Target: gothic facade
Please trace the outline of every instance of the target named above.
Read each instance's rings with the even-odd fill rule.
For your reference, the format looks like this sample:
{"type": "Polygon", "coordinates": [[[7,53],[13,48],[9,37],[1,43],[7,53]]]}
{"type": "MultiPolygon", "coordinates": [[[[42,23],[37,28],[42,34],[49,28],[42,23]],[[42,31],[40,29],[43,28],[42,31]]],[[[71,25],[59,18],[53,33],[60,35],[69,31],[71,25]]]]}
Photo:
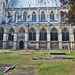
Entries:
{"type": "Polygon", "coordinates": [[[15,0],[11,0],[7,1],[7,0],[5,1],[1,0],[0,3],[2,3],[2,5],[0,7],[0,48],[3,49],[49,49],[47,50],[56,49],[67,49],[68,45],[69,46],[73,49],[75,49],[75,26],[73,25],[71,25],[67,23],[65,23],[65,15],[64,17],[61,13],[61,11],[65,11],[67,12],[69,11],[65,8],[63,8],[59,5],[61,4],[57,4],[58,2],[60,0],[54,0],[57,1],[56,3],[54,1],[52,5],[48,6],[48,0],[46,2],[42,0],[34,0],[34,1],[38,1],[33,3],[33,4],[28,2],[29,6],[24,6],[24,2],[20,2],[22,0],[18,0],[17,1],[15,5],[14,2],[12,2],[17,0],[15,0]],[[41,2],[39,1],[42,1],[43,4],[40,5],[41,2]],[[39,5],[36,3],[40,2],[39,5]],[[17,5],[19,6],[14,6],[17,5]],[[19,1],[19,4],[18,2],[19,1]]]}

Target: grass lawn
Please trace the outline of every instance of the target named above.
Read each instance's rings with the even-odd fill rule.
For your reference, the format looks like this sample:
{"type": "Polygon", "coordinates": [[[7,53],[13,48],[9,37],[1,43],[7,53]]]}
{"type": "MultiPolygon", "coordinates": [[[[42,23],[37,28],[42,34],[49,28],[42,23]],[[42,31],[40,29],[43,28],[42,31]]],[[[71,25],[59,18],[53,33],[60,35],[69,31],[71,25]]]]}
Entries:
{"type": "MultiPolygon", "coordinates": [[[[38,74],[36,75],[75,75],[75,61],[72,60],[75,60],[75,50],[72,51],[72,53],[68,53],[68,51],[67,50],[63,51],[57,50],[25,50],[13,51],[12,49],[13,53],[7,54],[0,54],[0,60],[0,64],[16,64],[16,66],[37,66],[36,71],[34,71],[38,74]],[[44,60],[46,59],[38,60],[32,60],[33,57],[42,57],[40,58],[45,57],[51,57],[50,53],[52,52],[59,52],[66,53],[70,56],[74,57],[74,59],[58,59],[44,60]],[[20,55],[22,54],[34,54],[32,55],[20,55]],[[43,54],[46,53],[48,54],[43,54]]],[[[10,51],[11,53],[11,50],[0,50],[0,53],[3,52],[9,52],[10,51]]],[[[10,70],[10,72],[23,72],[25,71],[20,71],[10,70]]],[[[0,75],[3,75],[3,73],[0,73],[0,75]]],[[[30,72],[32,72],[31,70],[30,72]]]]}

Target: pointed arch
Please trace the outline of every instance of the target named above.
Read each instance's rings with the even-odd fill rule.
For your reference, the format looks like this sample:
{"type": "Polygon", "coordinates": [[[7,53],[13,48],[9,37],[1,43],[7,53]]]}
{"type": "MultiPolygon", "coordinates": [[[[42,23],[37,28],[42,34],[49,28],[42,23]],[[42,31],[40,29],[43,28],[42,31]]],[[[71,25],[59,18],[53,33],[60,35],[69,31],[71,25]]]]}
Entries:
{"type": "Polygon", "coordinates": [[[53,28],[51,31],[51,41],[58,41],[58,33],[56,28],[53,28]]]}
{"type": "Polygon", "coordinates": [[[41,21],[45,21],[45,15],[44,10],[41,14],[41,21]]]}
{"type": "Polygon", "coordinates": [[[60,11],[61,17],[61,21],[64,21],[64,16],[62,11],[60,11]]]}
{"type": "Polygon", "coordinates": [[[19,30],[18,37],[21,38],[25,38],[25,29],[21,27],[19,30]]]}
{"type": "Polygon", "coordinates": [[[22,26],[19,30],[19,33],[25,33],[24,27],[23,29],[22,26]]]}
{"type": "Polygon", "coordinates": [[[42,41],[46,41],[47,39],[47,31],[44,29],[46,28],[42,28],[40,31],[40,40],[42,41]]]}
{"type": "Polygon", "coordinates": [[[61,13],[61,21],[64,21],[64,17],[61,13]]]}
{"type": "Polygon", "coordinates": [[[24,42],[21,40],[19,43],[19,49],[24,49],[24,42]]]}
{"type": "Polygon", "coordinates": [[[12,28],[9,29],[8,40],[10,41],[14,41],[14,29],[12,28]]]}
{"type": "Polygon", "coordinates": [[[50,14],[50,21],[55,21],[55,16],[53,12],[53,10],[50,14]]]}
{"type": "Polygon", "coordinates": [[[32,14],[32,21],[36,21],[36,13],[34,11],[32,14]]]}
{"type": "Polygon", "coordinates": [[[69,41],[69,32],[67,28],[64,28],[62,31],[62,41],[69,41]]]}
{"type": "Polygon", "coordinates": [[[27,18],[27,14],[28,13],[24,12],[23,17],[23,21],[26,22],[27,18]]]}
{"type": "Polygon", "coordinates": [[[36,41],[36,30],[33,28],[32,27],[29,31],[29,41],[36,41]]]}

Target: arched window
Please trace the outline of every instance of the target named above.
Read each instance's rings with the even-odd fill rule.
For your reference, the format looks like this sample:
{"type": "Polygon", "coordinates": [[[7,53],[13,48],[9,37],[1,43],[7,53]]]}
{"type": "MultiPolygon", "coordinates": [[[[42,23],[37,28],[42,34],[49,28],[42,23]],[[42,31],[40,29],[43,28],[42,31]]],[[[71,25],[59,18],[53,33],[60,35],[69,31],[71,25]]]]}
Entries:
{"type": "Polygon", "coordinates": [[[36,14],[37,13],[33,12],[32,17],[32,21],[36,21],[36,14]]]}
{"type": "Polygon", "coordinates": [[[23,21],[26,22],[27,13],[25,12],[23,15],[23,21]]]}
{"type": "Polygon", "coordinates": [[[14,29],[12,27],[9,31],[9,35],[8,40],[10,41],[14,41],[14,29]]]}
{"type": "Polygon", "coordinates": [[[69,41],[69,33],[67,29],[65,27],[62,32],[62,41],[69,41]]]}
{"type": "Polygon", "coordinates": [[[53,12],[51,12],[50,17],[50,21],[55,21],[55,16],[53,12]]]}
{"type": "Polygon", "coordinates": [[[60,11],[61,17],[61,21],[64,21],[64,15],[62,11],[60,11]]]}
{"type": "Polygon", "coordinates": [[[61,16],[61,21],[65,20],[64,19],[64,16],[62,14],[61,16]]]}
{"type": "Polygon", "coordinates": [[[0,28],[0,40],[3,41],[3,37],[4,29],[2,28],[0,28]]]}
{"type": "Polygon", "coordinates": [[[40,32],[40,40],[42,41],[46,41],[47,39],[47,33],[45,29],[43,27],[40,32]]]}
{"type": "Polygon", "coordinates": [[[18,35],[19,38],[25,38],[25,32],[24,28],[20,28],[18,35]]]}
{"type": "Polygon", "coordinates": [[[58,34],[56,29],[54,27],[51,31],[51,41],[58,41],[58,34]]]}
{"type": "Polygon", "coordinates": [[[41,14],[41,21],[45,21],[45,13],[43,11],[41,14]]]}
{"type": "Polygon", "coordinates": [[[32,28],[31,30],[30,28],[29,35],[29,40],[31,41],[35,41],[36,39],[36,31],[32,28]]]}
{"type": "Polygon", "coordinates": [[[74,30],[74,42],[75,40],[75,28],[74,30]]]}

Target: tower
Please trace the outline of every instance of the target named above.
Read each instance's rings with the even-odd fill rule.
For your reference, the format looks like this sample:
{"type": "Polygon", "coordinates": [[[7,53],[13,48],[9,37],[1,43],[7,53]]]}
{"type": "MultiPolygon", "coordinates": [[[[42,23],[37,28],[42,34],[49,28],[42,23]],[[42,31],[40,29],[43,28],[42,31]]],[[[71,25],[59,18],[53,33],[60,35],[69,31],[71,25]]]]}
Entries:
{"type": "Polygon", "coordinates": [[[5,21],[5,11],[6,5],[8,0],[0,0],[0,24],[4,23],[5,21]]]}

